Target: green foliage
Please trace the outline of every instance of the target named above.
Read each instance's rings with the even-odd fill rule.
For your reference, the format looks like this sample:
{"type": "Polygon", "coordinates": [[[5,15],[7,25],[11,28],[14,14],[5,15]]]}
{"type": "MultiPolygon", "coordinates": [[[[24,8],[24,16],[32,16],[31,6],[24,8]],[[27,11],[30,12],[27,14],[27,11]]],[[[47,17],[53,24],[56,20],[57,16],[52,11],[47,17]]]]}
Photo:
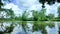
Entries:
{"type": "Polygon", "coordinates": [[[39,13],[38,21],[42,20],[46,20],[46,14],[45,16],[46,10],[47,9],[42,9],[39,13]]]}
{"type": "Polygon", "coordinates": [[[29,13],[28,15],[27,11],[24,11],[22,15],[22,21],[27,21],[28,17],[29,13]]]}
{"type": "Polygon", "coordinates": [[[33,24],[33,30],[32,28],[33,32],[35,31],[39,31],[39,29],[42,33],[43,34],[47,34],[47,32],[45,28],[47,27],[45,26],[49,26],[51,28],[55,26],[55,23],[51,22],[46,23],[45,21],[35,21],[33,24]]]}
{"type": "Polygon", "coordinates": [[[55,23],[51,22],[47,24],[47,25],[51,28],[55,27],[55,23]]]}
{"type": "MultiPolygon", "coordinates": [[[[4,16],[9,17],[10,16],[11,21],[13,19],[15,15],[12,9],[6,9],[1,7],[1,6],[5,6],[4,5],[1,1],[3,0],[0,0],[0,16],[2,11],[3,12],[4,12],[2,15],[1,19],[1,20],[5,19],[4,16]],[[7,15],[3,15],[5,12],[6,14],[7,15]]],[[[8,19],[8,18],[7,17],[7,19],[8,19]]]]}
{"type": "MultiPolygon", "coordinates": [[[[9,17],[10,16],[11,21],[15,16],[14,11],[13,13],[12,9],[7,9],[1,8],[0,10],[0,14],[1,12],[5,12],[3,13],[1,18],[5,19],[4,16],[9,17]],[[6,15],[3,14],[6,13],[6,15]]],[[[8,18],[7,17],[7,19],[8,19],[8,18]]]]}
{"type": "Polygon", "coordinates": [[[32,13],[34,21],[37,21],[38,19],[39,14],[38,11],[36,11],[32,10],[32,13]]]}
{"type": "Polygon", "coordinates": [[[33,33],[35,31],[44,30],[46,26],[46,23],[41,21],[36,21],[32,24],[34,24],[33,27],[33,33]]]}
{"type": "Polygon", "coordinates": [[[47,20],[46,15],[45,16],[46,9],[42,9],[40,12],[36,11],[33,10],[32,13],[34,21],[36,21],[47,20]]]}
{"type": "Polygon", "coordinates": [[[28,21],[22,21],[22,28],[24,29],[25,33],[26,34],[27,22],[28,21]]]}
{"type": "Polygon", "coordinates": [[[58,18],[60,18],[60,5],[58,8],[58,18]]]}
{"type": "Polygon", "coordinates": [[[10,27],[6,27],[6,30],[3,32],[11,33],[12,32],[14,28],[13,24],[11,24],[10,27]]]}
{"type": "Polygon", "coordinates": [[[54,14],[48,14],[47,18],[50,20],[53,20],[54,18],[54,14]]]}
{"type": "Polygon", "coordinates": [[[10,16],[11,19],[13,19],[15,15],[12,9],[10,9],[7,11],[7,15],[10,16]]]}

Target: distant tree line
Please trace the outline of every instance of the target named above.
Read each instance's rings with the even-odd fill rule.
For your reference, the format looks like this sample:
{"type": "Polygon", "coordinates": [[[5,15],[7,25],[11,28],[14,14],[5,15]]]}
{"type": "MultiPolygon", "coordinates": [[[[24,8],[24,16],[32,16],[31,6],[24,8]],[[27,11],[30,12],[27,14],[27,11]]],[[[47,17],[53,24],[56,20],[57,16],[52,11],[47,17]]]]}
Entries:
{"type": "Polygon", "coordinates": [[[50,21],[48,20],[56,21],[60,21],[60,6],[58,9],[58,17],[55,17],[53,13],[52,15],[51,13],[47,15],[45,15],[46,11],[46,9],[42,9],[41,11],[37,11],[33,10],[31,11],[32,13],[32,17],[28,18],[29,14],[28,15],[27,11],[24,11],[22,15],[23,16],[15,17],[15,20],[26,21],[50,21]]]}

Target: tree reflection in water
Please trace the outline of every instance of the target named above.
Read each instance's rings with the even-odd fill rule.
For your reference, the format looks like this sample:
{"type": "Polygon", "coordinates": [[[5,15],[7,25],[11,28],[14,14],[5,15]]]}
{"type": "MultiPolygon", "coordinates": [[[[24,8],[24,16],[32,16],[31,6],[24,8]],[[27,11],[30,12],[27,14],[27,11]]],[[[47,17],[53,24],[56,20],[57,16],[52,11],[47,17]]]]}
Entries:
{"type": "MultiPolygon", "coordinates": [[[[6,30],[0,31],[0,34],[6,34],[4,33],[8,34],[7,33],[11,34],[11,32],[13,32],[15,26],[17,25],[15,24],[18,23],[20,25],[22,25],[22,31],[23,29],[22,34],[24,30],[24,34],[28,34],[29,32],[33,32],[32,33],[37,31],[41,31],[42,34],[47,34],[47,30],[45,29],[47,25],[48,26],[51,27],[49,28],[55,27],[55,23],[52,21],[47,21],[49,22],[43,21],[24,21],[20,22],[17,22],[9,24],[11,25],[9,26],[4,27],[3,23],[0,25],[3,30],[3,26],[5,29],[6,30]],[[29,22],[31,25],[28,25],[29,22]],[[15,25],[14,27],[14,25],[14,23],[15,25]]],[[[21,34],[21,32],[19,33],[21,34]]]]}

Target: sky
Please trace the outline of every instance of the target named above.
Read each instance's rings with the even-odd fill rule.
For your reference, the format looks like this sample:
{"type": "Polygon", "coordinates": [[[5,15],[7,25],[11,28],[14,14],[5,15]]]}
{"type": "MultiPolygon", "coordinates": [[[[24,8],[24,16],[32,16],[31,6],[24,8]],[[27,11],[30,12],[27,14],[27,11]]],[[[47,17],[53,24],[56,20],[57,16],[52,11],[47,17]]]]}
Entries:
{"type": "MultiPolygon", "coordinates": [[[[35,10],[39,11],[43,8],[41,6],[43,5],[37,1],[39,0],[11,0],[13,1],[9,3],[8,1],[3,3],[6,3],[5,8],[9,9],[12,8],[12,9],[16,15],[17,16],[19,16],[19,14],[23,15],[22,14],[24,10],[25,10],[32,11],[30,10],[35,10]]],[[[45,2],[46,14],[47,15],[50,13],[54,14],[56,18],[58,16],[57,9],[59,5],[60,7],[60,3],[57,3],[56,1],[56,3],[52,5],[49,5],[46,3],[45,2]]],[[[30,14],[32,17],[31,13],[30,11],[30,14]]]]}

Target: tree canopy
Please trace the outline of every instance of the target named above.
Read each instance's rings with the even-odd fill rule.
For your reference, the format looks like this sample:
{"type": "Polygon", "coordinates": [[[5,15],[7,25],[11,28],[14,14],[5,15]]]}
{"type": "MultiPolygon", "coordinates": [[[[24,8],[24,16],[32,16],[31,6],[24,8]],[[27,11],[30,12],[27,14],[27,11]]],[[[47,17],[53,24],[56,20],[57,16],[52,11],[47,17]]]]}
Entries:
{"type": "Polygon", "coordinates": [[[53,3],[54,5],[56,1],[57,2],[60,3],[60,0],[39,0],[40,4],[41,2],[42,4],[43,9],[45,6],[44,5],[47,1],[47,4],[52,5],[53,3]]]}

